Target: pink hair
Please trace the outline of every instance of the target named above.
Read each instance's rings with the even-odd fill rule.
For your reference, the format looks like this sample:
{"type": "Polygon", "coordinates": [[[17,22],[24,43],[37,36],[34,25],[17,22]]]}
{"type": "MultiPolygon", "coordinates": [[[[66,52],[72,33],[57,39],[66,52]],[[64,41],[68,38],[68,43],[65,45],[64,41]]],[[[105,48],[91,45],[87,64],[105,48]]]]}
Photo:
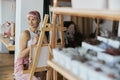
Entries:
{"type": "Polygon", "coordinates": [[[32,17],[30,16],[34,17],[39,20],[41,19],[40,14],[38,11],[31,11],[27,14],[27,18],[32,17]]]}

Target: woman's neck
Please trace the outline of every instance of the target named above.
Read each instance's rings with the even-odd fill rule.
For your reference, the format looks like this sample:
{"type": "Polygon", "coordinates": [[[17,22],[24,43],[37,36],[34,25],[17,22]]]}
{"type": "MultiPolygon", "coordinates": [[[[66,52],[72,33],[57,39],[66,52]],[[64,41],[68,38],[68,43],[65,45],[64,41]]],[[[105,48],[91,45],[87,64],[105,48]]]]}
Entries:
{"type": "Polygon", "coordinates": [[[38,29],[36,28],[30,28],[31,31],[35,33],[35,31],[38,29]]]}

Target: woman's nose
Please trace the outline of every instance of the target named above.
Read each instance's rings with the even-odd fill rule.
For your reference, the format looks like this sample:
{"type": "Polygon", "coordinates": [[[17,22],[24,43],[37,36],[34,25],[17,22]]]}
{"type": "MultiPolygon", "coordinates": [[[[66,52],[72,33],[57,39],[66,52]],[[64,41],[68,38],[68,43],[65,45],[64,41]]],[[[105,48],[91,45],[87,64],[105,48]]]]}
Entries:
{"type": "Polygon", "coordinates": [[[31,19],[30,22],[31,23],[32,23],[31,19]]]}

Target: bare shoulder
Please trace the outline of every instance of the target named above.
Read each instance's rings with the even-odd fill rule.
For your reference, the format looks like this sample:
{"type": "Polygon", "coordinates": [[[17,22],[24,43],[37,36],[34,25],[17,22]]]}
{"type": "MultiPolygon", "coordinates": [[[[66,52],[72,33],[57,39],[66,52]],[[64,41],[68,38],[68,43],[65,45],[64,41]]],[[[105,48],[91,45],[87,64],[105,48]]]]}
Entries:
{"type": "Polygon", "coordinates": [[[29,40],[30,38],[30,32],[28,30],[24,30],[21,35],[21,38],[25,40],[29,40]]]}

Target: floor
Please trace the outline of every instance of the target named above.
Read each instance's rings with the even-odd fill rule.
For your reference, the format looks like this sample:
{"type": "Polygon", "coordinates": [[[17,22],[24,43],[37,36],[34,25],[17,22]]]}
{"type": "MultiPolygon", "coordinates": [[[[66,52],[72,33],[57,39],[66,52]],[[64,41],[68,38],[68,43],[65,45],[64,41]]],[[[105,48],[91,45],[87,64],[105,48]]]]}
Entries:
{"type": "MultiPolygon", "coordinates": [[[[9,53],[0,53],[0,80],[13,80],[13,72],[14,72],[14,54],[9,54],[9,53]]],[[[63,80],[63,77],[61,75],[58,75],[58,80],[63,80]]],[[[45,80],[44,76],[41,77],[42,78],[42,80],[45,80]],[[43,77],[43,78],[42,77],[43,77]]],[[[65,79],[64,79],[65,80],[65,79]]]]}
{"type": "Polygon", "coordinates": [[[0,80],[13,80],[13,76],[14,66],[14,54],[4,53],[0,53],[0,80]]]}

